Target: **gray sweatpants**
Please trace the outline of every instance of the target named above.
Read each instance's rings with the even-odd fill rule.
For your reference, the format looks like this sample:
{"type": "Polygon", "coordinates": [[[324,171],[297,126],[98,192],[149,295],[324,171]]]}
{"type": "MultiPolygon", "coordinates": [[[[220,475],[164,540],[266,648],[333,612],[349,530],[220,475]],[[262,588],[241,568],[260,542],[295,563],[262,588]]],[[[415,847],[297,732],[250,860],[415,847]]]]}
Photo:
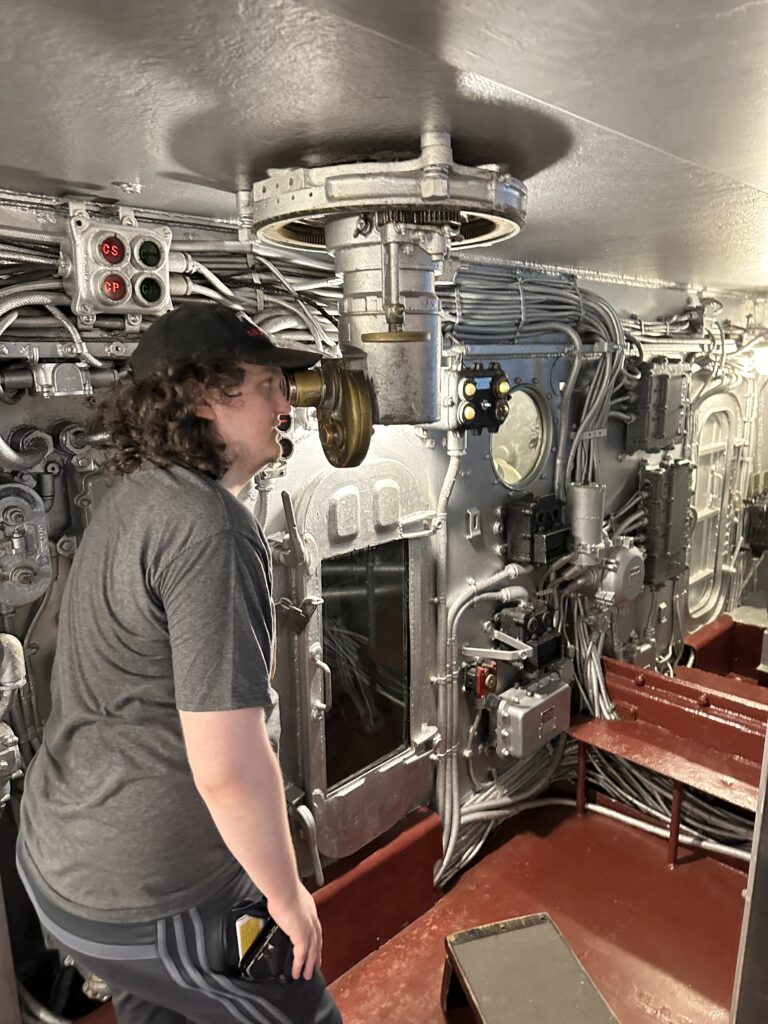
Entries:
{"type": "MultiPolygon", "coordinates": [[[[267,1024],[342,1024],[342,1018],[318,971],[310,981],[279,978],[255,981],[238,976],[227,962],[224,946],[224,919],[230,909],[242,900],[259,898],[258,891],[243,874],[229,887],[198,906],[154,923],[154,939],[140,944],[120,944],[119,925],[110,925],[110,942],[102,942],[76,935],[51,919],[29,891],[50,943],[71,957],[83,973],[92,972],[109,984],[119,1024],[267,1024]]],[[[126,935],[135,930],[128,924],[126,935]]]]}

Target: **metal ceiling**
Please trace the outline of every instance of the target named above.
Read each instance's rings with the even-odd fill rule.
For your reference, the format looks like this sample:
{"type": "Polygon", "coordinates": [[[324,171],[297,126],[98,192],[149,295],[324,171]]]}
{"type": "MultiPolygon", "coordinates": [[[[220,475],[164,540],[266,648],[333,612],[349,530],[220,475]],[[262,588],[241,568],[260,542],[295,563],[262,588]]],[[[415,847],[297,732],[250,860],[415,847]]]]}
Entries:
{"type": "Polygon", "coordinates": [[[385,4],[353,0],[166,0],[135,0],[118,6],[94,0],[26,0],[22,5],[6,0],[0,9],[0,118],[3,129],[0,188],[60,195],[91,194],[146,206],[228,219],[235,215],[233,191],[272,167],[415,155],[423,127],[451,130],[456,160],[467,163],[495,162],[528,181],[529,215],[525,232],[492,252],[515,259],[633,278],[724,288],[762,289],[768,286],[768,67],[768,3],[754,0],[733,7],[716,0],[537,0],[536,5],[490,0],[390,0],[385,4]]]}

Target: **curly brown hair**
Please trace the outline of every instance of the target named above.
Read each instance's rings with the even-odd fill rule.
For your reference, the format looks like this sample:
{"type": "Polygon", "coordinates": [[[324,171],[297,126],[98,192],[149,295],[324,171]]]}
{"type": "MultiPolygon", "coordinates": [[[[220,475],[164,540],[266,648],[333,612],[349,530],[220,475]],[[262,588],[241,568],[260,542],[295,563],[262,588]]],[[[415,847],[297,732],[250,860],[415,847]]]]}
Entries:
{"type": "Polygon", "coordinates": [[[220,401],[236,397],[246,375],[241,365],[228,360],[220,360],[205,364],[176,364],[140,382],[131,377],[116,384],[102,401],[90,425],[92,432],[109,435],[108,445],[113,448],[101,468],[115,474],[128,474],[147,461],[164,468],[177,463],[219,480],[229,466],[225,457],[225,446],[215,437],[211,422],[198,416],[195,410],[205,392],[220,401]]]}

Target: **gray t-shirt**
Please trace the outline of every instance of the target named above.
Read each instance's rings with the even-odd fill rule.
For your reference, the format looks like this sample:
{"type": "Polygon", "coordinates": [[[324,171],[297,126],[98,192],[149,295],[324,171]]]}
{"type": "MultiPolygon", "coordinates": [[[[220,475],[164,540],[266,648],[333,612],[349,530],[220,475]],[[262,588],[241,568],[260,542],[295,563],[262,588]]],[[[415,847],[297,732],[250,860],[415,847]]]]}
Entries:
{"type": "MultiPolygon", "coordinates": [[[[98,921],[137,922],[173,914],[202,900],[238,869],[195,787],[185,753],[178,712],[227,710],[262,706],[271,711],[277,696],[269,686],[273,628],[270,558],[263,533],[243,505],[211,479],[187,469],[146,466],[119,480],[102,501],[75,557],[63,599],[52,685],[53,704],[42,745],[26,777],[21,830],[36,883],[51,901],[72,914],[98,921]]],[[[278,712],[268,722],[274,743],[278,712]]]]}

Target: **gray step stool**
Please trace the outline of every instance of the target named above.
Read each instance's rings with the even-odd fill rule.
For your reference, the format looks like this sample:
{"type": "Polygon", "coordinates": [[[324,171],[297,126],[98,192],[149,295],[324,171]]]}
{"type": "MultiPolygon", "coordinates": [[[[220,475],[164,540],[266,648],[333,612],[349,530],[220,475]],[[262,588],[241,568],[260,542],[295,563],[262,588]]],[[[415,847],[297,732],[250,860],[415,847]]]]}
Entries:
{"type": "Polygon", "coordinates": [[[598,1024],[619,1024],[556,926],[547,914],[541,913],[479,926],[446,937],[446,957],[441,996],[443,1012],[468,1003],[479,1024],[598,1024]]]}

